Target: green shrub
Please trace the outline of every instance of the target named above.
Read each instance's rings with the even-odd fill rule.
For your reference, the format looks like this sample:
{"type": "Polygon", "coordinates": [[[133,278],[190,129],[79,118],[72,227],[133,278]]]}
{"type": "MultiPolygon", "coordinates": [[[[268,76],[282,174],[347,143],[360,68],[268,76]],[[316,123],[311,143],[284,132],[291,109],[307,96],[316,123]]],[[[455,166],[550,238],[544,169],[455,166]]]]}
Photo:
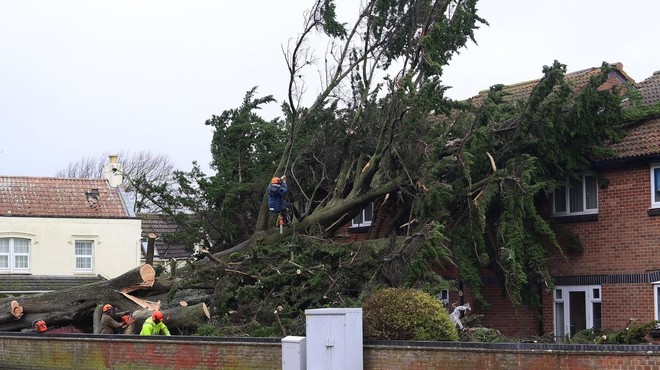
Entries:
{"type": "Polygon", "coordinates": [[[375,293],[366,300],[363,306],[363,315],[364,335],[365,339],[392,340],[421,340],[454,341],[458,340],[458,333],[456,328],[442,304],[437,298],[418,290],[397,288],[386,288],[375,293]]]}

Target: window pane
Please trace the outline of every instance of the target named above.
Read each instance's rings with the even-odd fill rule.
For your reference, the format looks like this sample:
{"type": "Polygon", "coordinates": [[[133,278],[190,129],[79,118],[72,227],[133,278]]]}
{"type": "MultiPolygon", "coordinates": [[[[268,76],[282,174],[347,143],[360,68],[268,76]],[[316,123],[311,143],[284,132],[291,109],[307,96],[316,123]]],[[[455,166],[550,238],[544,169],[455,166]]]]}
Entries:
{"type": "Polygon", "coordinates": [[[591,176],[586,176],[585,179],[586,204],[586,209],[597,209],[598,207],[597,186],[597,182],[595,178],[591,176]]]}
{"type": "Polygon", "coordinates": [[[92,268],[91,263],[91,258],[85,257],[76,257],[76,269],[90,269],[92,268]]]}
{"type": "Polygon", "coordinates": [[[555,337],[558,341],[564,339],[565,334],[564,311],[564,303],[555,303],[555,337]]]}
{"type": "Polygon", "coordinates": [[[24,255],[16,255],[15,257],[14,255],[15,263],[15,268],[20,269],[26,269],[29,267],[28,262],[28,256],[24,255]]]}
{"type": "Polygon", "coordinates": [[[353,224],[358,225],[362,223],[362,212],[361,212],[356,216],[355,216],[353,220],[353,224]]]}
{"type": "Polygon", "coordinates": [[[0,268],[6,269],[9,268],[9,256],[7,255],[0,255],[0,268]]]}
{"type": "Polygon", "coordinates": [[[566,187],[561,187],[554,192],[554,196],[555,212],[559,213],[562,212],[566,212],[566,187]]]}
{"type": "Polygon", "coordinates": [[[652,171],[654,171],[654,197],[653,201],[657,203],[658,202],[660,202],[660,168],[656,168],[652,171]]]}
{"type": "Polygon", "coordinates": [[[570,208],[570,212],[583,212],[583,189],[581,180],[571,179],[570,182],[569,192],[570,208]]]}
{"type": "Polygon", "coordinates": [[[593,303],[593,329],[598,330],[602,328],[601,321],[601,303],[593,303]]]}
{"type": "Polygon", "coordinates": [[[0,239],[0,253],[9,253],[9,243],[10,239],[8,238],[3,238],[5,239],[0,239]]]}
{"type": "Polygon", "coordinates": [[[364,214],[364,220],[367,221],[372,221],[373,217],[373,204],[371,201],[365,208],[363,212],[364,214]]]}
{"type": "Polygon", "coordinates": [[[92,251],[92,242],[88,241],[76,241],[75,248],[75,254],[78,255],[91,255],[92,251]]]}
{"type": "Polygon", "coordinates": [[[14,239],[14,253],[29,253],[29,243],[28,239],[14,239]]]}

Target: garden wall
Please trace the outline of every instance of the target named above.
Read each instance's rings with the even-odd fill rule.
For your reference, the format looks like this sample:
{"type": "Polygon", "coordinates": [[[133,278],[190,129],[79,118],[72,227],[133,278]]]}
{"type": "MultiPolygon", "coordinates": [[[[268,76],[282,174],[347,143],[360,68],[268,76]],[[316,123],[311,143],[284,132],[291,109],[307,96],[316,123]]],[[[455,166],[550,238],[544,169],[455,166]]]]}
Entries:
{"type": "MultiPolygon", "coordinates": [[[[7,369],[218,369],[235,370],[281,369],[281,340],[276,338],[243,338],[187,337],[182,336],[160,337],[64,334],[49,336],[41,336],[19,333],[0,333],[0,368],[7,369]]],[[[385,369],[389,370],[466,369],[533,369],[537,370],[554,369],[660,369],[660,346],[648,345],[575,345],[520,343],[516,344],[492,343],[381,341],[364,341],[364,370],[385,369]]]]}

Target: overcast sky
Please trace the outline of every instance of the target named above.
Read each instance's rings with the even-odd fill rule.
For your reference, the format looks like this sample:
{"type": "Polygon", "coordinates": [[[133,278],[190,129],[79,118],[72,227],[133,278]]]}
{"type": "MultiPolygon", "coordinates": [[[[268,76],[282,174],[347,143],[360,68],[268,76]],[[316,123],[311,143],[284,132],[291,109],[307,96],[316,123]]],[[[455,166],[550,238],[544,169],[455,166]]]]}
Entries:
{"type": "MultiPolygon", "coordinates": [[[[281,48],[302,29],[303,13],[313,0],[265,1],[175,0],[0,0],[0,175],[21,176],[51,176],[71,163],[106,153],[148,150],[155,154],[166,154],[181,170],[189,170],[194,159],[207,171],[210,159],[209,146],[212,134],[204,122],[213,115],[238,106],[247,90],[258,85],[258,96],[272,94],[279,101],[267,109],[274,117],[286,96],[287,76],[281,48]]],[[[480,0],[480,14],[491,24],[476,31],[477,45],[471,43],[452,61],[443,78],[452,98],[465,99],[497,83],[510,84],[540,78],[543,65],[550,65],[556,59],[567,65],[568,72],[600,66],[602,62],[621,62],[629,76],[639,82],[660,70],[659,23],[660,1],[642,0],[480,0]]],[[[338,12],[349,20],[357,10],[358,0],[338,0],[338,12]]]]}

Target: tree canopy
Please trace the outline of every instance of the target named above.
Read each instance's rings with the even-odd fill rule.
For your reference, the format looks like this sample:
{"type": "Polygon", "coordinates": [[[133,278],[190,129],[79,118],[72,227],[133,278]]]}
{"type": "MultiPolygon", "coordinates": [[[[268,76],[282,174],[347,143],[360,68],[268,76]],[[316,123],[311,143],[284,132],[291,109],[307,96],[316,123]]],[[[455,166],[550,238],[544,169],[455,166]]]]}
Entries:
{"type": "Polygon", "coordinates": [[[282,105],[283,118],[267,121],[257,114],[262,105],[275,101],[272,96],[257,97],[256,87],[247,92],[241,105],[205,122],[215,130],[211,147],[215,175],[208,177],[195,168],[190,173],[177,173],[178,185],[175,192],[155,186],[145,190],[164,203],[164,210],[186,223],[190,242],[203,239],[210,250],[220,256],[246,250],[255,244],[271,245],[298,232],[329,238],[366,205],[377,200],[376,208],[386,206],[393,221],[389,234],[422,235],[426,242],[417,244],[409,275],[399,283],[420,286],[439,279],[440,266],[448,261],[457,265],[460,277],[484,304],[479,269],[488,268],[498,275],[513,303],[533,303],[534,298],[523,294],[531,284],[552,284],[546,265],[549,248],[561,249],[554,229],[539,212],[539,201],[546,199],[566,176],[575,176],[588,169],[590,161],[605,153],[603,142],[617,139],[615,126],[620,120],[620,95],[615,91],[598,91],[609,69],[580,90],[565,80],[565,66],[557,62],[543,68],[544,76],[525,101],[511,101],[500,85],[492,88],[485,103],[477,106],[447,99],[442,81],[443,69],[474,35],[474,30],[488,23],[477,15],[477,0],[412,1],[394,0],[365,0],[354,23],[339,21],[333,0],[317,0],[305,17],[305,27],[284,53],[289,76],[288,95],[282,105]],[[266,188],[269,178],[286,174],[295,199],[309,215],[282,235],[276,231],[267,207],[266,188]],[[313,99],[304,100],[306,69],[320,66],[321,86],[313,99]],[[319,32],[329,41],[326,54],[317,59],[309,46],[319,32]]]}

